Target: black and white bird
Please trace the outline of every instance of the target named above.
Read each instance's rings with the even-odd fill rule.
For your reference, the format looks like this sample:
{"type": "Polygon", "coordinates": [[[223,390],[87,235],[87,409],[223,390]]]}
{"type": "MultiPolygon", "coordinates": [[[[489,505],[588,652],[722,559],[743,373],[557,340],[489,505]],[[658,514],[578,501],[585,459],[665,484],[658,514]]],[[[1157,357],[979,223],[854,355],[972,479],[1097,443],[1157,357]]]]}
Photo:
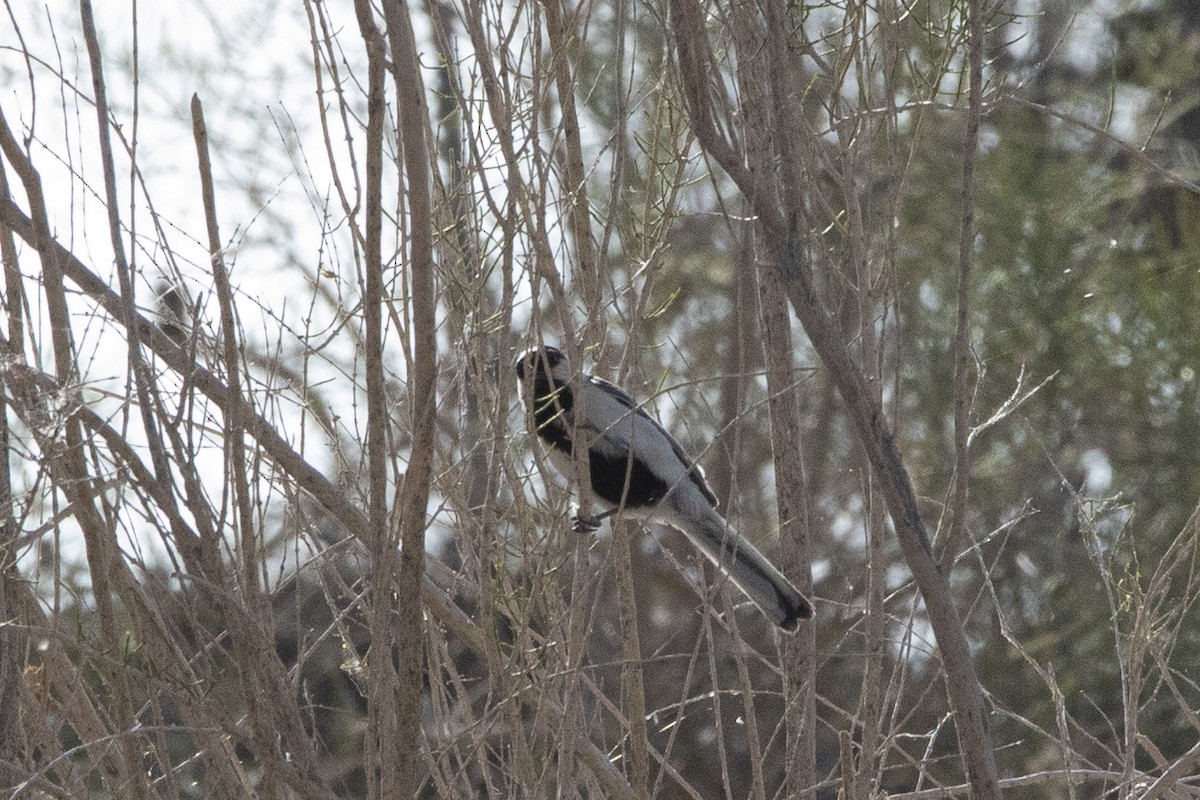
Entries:
{"type": "Polygon", "coordinates": [[[622,389],[597,377],[582,373],[574,383],[566,355],[554,347],[544,346],[524,351],[514,364],[538,436],[549,449],[552,464],[567,477],[576,474],[575,442],[586,443],[590,487],[582,487],[590,502],[607,509],[598,516],[578,520],[582,525],[595,529],[602,519],[620,512],[628,517],[665,523],[680,531],[774,623],[788,633],[796,631],[800,620],[814,616],[810,602],[792,584],[752,543],[740,537],[717,510],[717,499],[700,468],[672,436],[622,389]]]}

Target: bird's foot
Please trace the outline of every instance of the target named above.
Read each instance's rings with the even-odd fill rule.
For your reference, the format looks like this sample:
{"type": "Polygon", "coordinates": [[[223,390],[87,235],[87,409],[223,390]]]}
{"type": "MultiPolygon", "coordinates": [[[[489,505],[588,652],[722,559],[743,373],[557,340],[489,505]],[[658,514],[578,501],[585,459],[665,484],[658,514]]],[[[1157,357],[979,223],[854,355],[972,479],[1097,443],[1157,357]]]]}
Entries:
{"type": "Polygon", "coordinates": [[[572,528],[575,533],[590,533],[594,532],[600,528],[604,519],[612,515],[612,511],[596,515],[574,515],[572,528]]]}
{"type": "Polygon", "coordinates": [[[576,533],[592,533],[599,529],[603,521],[596,516],[581,516],[577,515],[573,517],[572,531],[576,533]]]}

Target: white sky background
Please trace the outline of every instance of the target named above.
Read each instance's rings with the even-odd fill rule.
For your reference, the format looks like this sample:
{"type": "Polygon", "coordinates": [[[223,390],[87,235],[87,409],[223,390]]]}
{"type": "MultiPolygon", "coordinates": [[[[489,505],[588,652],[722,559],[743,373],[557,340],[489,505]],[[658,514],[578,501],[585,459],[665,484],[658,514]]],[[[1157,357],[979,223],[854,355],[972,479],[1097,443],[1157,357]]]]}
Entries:
{"type": "MultiPolygon", "coordinates": [[[[118,136],[113,141],[125,253],[139,278],[138,300],[143,312],[153,315],[160,280],[178,270],[211,333],[218,329],[218,311],[210,298],[212,282],[190,108],[193,92],[204,103],[221,233],[243,334],[255,349],[300,370],[337,419],[343,442],[365,442],[365,404],[353,330],[362,324],[355,259],[321,126],[311,31],[303,2],[238,4],[94,2],[110,112],[125,139],[135,147],[141,184],[130,179],[130,157],[118,136]],[[147,196],[163,228],[166,248],[155,230],[147,196]]],[[[59,2],[50,7],[26,4],[12,9],[18,26],[0,25],[0,106],[20,139],[33,133],[32,158],[42,176],[54,234],[96,271],[117,287],[99,156],[91,70],[76,2],[59,2]]],[[[358,171],[364,168],[366,65],[351,1],[325,5],[338,41],[338,67],[350,105],[348,143],[328,70],[323,77],[332,155],[351,203],[356,189],[349,153],[353,149],[358,171]]],[[[114,322],[81,325],[76,341],[91,403],[139,445],[143,435],[127,395],[125,339],[114,322]]],[[[340,470],[358,472],[361,452],[344,453],[350,463],[339,461],[327,436],[303,414],[294,392],[255,395],[256,405],[310,462],[335,481],[340,470]]],[[[210,413],[211,437],[199,459],[202,473],[213,477],[210,497],[221,498],[223,458],[219,414],[210,413]]],[[[126,547],[141,553],[148,564],[160,563],[163,552],[150,527],[128,519],[126,547]]],[[[403,386],[404,360],[397,331],[390,330],[388,347],[392,382],[403,386]]],[[[439,496],[431,496],[431,548],[448,532],[439,496]]],[[[73,540],[68,520],[59,550],[64,561],[83,558],[82,544],[73,540]]],[[[518,274],[517,326],[529,312],[528,277],[518,274]]],[[[284,510],[283,498],[264,484],[262,509],[277,518],[284,510]]],[[[442,334],[442,357],[447,368],[461,373],[463,358],[442,334]]],[[[399,248],[394,218],[385,221],[384,260],[399,248]]],[[[491,174],[488,189],[495,203],[503,203],[503,175],[491,174]]],[[[26,488],[35,486],[35,464],[27,461],[24,466],[26,488]]],[[[427,21],[416,16],[418,42],[429,40],[427,21]]],[[[481,108],[473,123],[488,137],[488,116],[481,108]]],[[[390,130],[385,133],[385,162],[395,164],[390,130]]],[[[23,565],[31,571],[39,552],[29,549],[23,565]]],[[[95,316],[87,305],[76,303],[77,318],[95,316]]],[[[169,395],[179,384],[170,373],[162,381],[169,395]]],[[[426,64],[435,63],[431,50],[418,45],[426,64]]],[[[426,88],[434,86],[434,71],[425,71],[426,88]]],[[[32,282],[36,260],[23,265],[32,282]]]]}
{"type": "MultiPolygon", "coordinates": [[[[286,298],[304,304],[308,293],[300,283],[295,294],[278,280],[295,272],[286,262],[287,250],[270,248],[271,242],[286,241],[295,252],[321,253],[322,223],[313,206],[328,189],[330,179],[323,150],[304,163],[301,153],[319,144],[308,29],[300,9],[285,3],[255,4],[253,11],[228,9],[216,20],[203,7],[188,3],[140,3],[138,9],[138,114],[134,117],[132,6],[99,3],[97,13],[110,109],[126,138],[136,144],[137,162],[155,210],[164,221],[169,245],[193,291],[200,295],[210,282],[195,146],[191,133],[190,103],[193,92],[204,102],[217,189],[218,212],[234,283],[251,300],[259,298],[278,311],[286,298]]],[[[9,48],[0,62],[0,83],[8,88],[3,104],[11,125],[34,126],[33,158],[43,177],[55,232],[100,270],[110,263],[112,251],[102,199],[92,195],[104,192],[96,147],[97,119],[89,102],[58,90],[52,71],[60,64],[66,81],[91,97],[91,76],[75,4],[64,3],[50,9],[28,5],[14,10],[27,16],[20,25],[26,46],[48,66],[33,65],[33,91],[21,56],[9,48]]],[[[141,247],[126,250],[136,269],[149,280],[169,270],[155,242],[143,194],[137,190],[135,223],[141,247]]],[[[122,217],[129,223],[131,187],[128,158],[118,142],[114,143],[122,217]]],[[[241,308],[249,337],[261,336],[249,308],[241,308]]],[[[153,299],[142,286],[138,300],[148,306],[153,299]]],[[[13,33],[5,32],[2,45],[15,48],[13,33]]]]}
{"type": "MultiPolygon", "coordinates": [[[[155,284],[172,271],[145,204],[147,194],[164,227],[167,245],[192,296],[204,304],[212,285],[190,108],[193,92],[203,101],[217,188],[218,214],[244,335],[263,350],[303,353],[298,336],[309,335],[313,346],[324,345],[323,357],[309,361],[309,379],[332,405],[350,441],[363,442],[366,433],[356,416],[366,410],[354,397],[354,351],[350,335],[332,336],[335,315],[328,302],[314,302],[312,283],[319,274],[325,292],[352,314],[358,291],[347,230],[327,231],[322,206],[330,203],[330,219],[343,219],[320,129],[309,27],[300,3],[271,3],[208,7],[191,3],[137,3],[137,115],[135,116],[133,4],[98,2],[96,8],[110,110],[126,139],[136,146],[136,159],[147,191],[131,188],[128,154],[114,137],[121,216],[137,230],[136,247],[127,231],[122,242],[140,280],[137,299],[145,312],[153,311],[155,284]],[[280,340],[280,318],[287,329],[280,340]]],[[[54,234],[115,287],[94,107],[70,88],[92,96],[92,77],[76,3],[56,3],[52,8],[27,3],[13,8],[18,29],[0,24],[0,80],[4,113],[20,138],[33,134],[32,157],[42,176],[54,234]],[[32,57],[28,65],[21,53],[21,38],[32,57]]],[[[78,347],[91,402],[120,426],[125,394],[125,342],[113,323],[82,322],[92,310],[76,302],[78,347]]],[[[303,425],[296,402],[277,396],[255,400],[310,461],[334,477],[333,453],[315,425],[303,425]]],[[[201,469],[216,478],[213,497],[218,499],[223,456],[216,436],[208,444],[201,469]]],[[[344,134],[335,128],[331,135],[349,193],[353,192],[344,134]]],[[[155,564],[158,544],[132,535],[126,545],[155,564]]],[[[344,3],[340,23],[358,40],[350,3],[344,3]]],[[[210,303],[202,310],[210,329],[216,326],[218,313],[210,303]]],[[[61,546],[64,560],[83,550],[68,539],[61,546]]],[[[142,434],[136,416],[128,427],[135,443],[142,434]]],[[[394,353],[393,368],[402,376],[403,358],[394,353]]],[[[363,133],[356,126],[354,147],[362,147],[363,133]]],[[[23,264],[32,281],[35,260],[23,264]]],[[[344,54],[351,60],[362,57],[358,50],[344,54]]],[[[342,64],[343,76],[359,69],[342,64]]],[[[274,514],[284,509],[276,496],[274,514]]]]}
{"type": "MultiPolygon", "coordinates": [[[[257,185],[302,197],[304,189],[295,178],[282,141],[263,141],[262,133],[271,134],[270,117],[289,115],[301,123],[304,136],[316,111],[307,30],[295,8],[273,2],[251,12],[223,11],[224,19],[212,19],[204,8],[188,3],[144,3],[138,8],[139,112],[136,123],[138,162],[159,212],[184,231],[203,231],[189,104],[194,91],[205,101],[216,171],[235,186],[257,185]]],[[[53,70],[60,63],[66,80],[91,96],[91,79],[76,6],[64,3],[48,21],[46,9],[30,5],[15,9],[29,18],[20,25],[26,45],[53,70]]],[[[133,50],[132,7],[103,3],[97,9],[110,107],[127,138],[134,136],[133,50]]],[[[79,151],[75,163],[92,166],[96,126],[93,107],[68,95],[67,99],[46,92],[56,88],[47,68],[34,66],[37,137],[52,148],[60,148],[65,135],[79,151]]],[[[29,83],[20,55],[10,50],[2,65],[8,114],[20,107],[24,126],[34,121],[29,83]]],[[[56,151],[37,159],[59,212],[76,187],[52,162],[67,155],[56,151]]],[[[227,207],[238,201],[240,193],[226,191],[222,210],[227,236],[248,223],[245,209],[227,207]]],[[[123,204],[128,202],[128,160],[118,171],[123,204]]],[[[11,31],[4,44],[14,46],[11,31]]],[[[99,229],[107,248],[107,230],[99,229]]]]}

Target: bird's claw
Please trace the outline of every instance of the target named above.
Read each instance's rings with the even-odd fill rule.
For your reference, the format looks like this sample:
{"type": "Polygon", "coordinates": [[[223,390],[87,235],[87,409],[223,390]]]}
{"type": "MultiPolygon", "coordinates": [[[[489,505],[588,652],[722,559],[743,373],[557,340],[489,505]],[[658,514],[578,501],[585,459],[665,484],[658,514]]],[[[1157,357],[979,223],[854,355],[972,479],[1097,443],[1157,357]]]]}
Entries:
{"type": "Polygon", "coordinates": [[[590,533],[594,532],[600,528],[602,523],[602,517],[598,516],[584,516],[576,514],[573,518],[573,523],[572,528],[575,533],[590,533]]]}

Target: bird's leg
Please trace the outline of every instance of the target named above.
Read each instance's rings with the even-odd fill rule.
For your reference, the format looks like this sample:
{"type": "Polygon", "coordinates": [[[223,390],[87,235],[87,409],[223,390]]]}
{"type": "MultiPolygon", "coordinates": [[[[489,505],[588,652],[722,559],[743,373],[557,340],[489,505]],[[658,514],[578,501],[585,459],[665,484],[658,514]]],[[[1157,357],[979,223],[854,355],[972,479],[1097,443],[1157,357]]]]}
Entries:
{"type": "Polygon", "coordinates": [[[584,516],[576,514],[573,521],[573,530],[577,533],[588,533],[596,531],[601,525],[604,519],[610,517],[615,513],[616,509],[611,509],[598,515],[584,516]]]}

